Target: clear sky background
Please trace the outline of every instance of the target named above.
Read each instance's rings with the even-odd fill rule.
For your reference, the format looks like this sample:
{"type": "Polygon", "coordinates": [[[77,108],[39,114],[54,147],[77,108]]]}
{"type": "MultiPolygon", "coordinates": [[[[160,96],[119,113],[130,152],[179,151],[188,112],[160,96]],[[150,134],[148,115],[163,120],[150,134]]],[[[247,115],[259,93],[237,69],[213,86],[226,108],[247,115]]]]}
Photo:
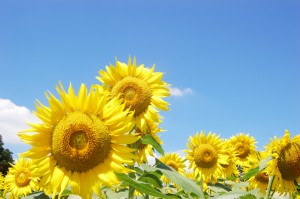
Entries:
{"type": "Polygon", "coordinates": [[[248,133],[256,139],[258,148],[262,148],[274,136],[283,136],[285,129],[289,129],[292,136],[300,134],[300,0],[205,0],[194,1],[186,0],[165,0],[149,1],[127,0],[122,1],[70,0],[28,0],[24,1],[0,0],[0,130],[7,148],[14,152],[14,157],[30,147],[19,141],[16,135],[18,131],[28,128],[25,122],[38,120],[31,113],[34,108],[35,98],[47,104],[44,92],[48,90],[56,94],[55,85],[60,81],[67,87],[70,81],[77,89],[82,82],[89,86],[98,82],[95,77],[100,69],[105,69],[105,65],[115,64],[115,57],[126,63],[129,55],[137,57],[137,64],[144,64],[150,67],[156,63],[156,71],[164,72],[164,80],[172,86],[172,96],[165,99],[171,104],[169,112],[161,112],[164,118],[161,127],[167,131],[160,136],[164,142],[164,148],[166,152],[185,150],[188,137],[201,130],[216,132],[223,138],[228,138],[240,132],[248,133]]]}

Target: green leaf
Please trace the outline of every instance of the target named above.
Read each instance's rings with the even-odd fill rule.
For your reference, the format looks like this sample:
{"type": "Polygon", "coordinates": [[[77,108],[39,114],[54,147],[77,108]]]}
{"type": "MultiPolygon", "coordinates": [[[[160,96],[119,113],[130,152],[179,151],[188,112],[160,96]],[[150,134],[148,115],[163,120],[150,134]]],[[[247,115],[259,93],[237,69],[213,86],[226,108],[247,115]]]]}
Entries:
{"type": "Polygon", "coordinates": [[[232,191],[225,193],[216,193],[212,195],[213,198],[220,199],[226,199],[231,198],[238,199],[257,199],[261,198],[262,194],[261,196],[259,192],[261,190],[257,189],[254,189],[250,191],[245,190],[244,188],[248,186],[249,182],[243,182],[241,183],[236,183],[236,186],[234,186],[233,191],[232,191]]]}
{"type": "Polygon", "coordinates": [[[105,188],[101,191],[108,197],[106,198],[113,199],[126,199],[128,196],[128,190],[124,190],[117,192],[114,191],[109,188],[105,188]]]}
{"type": "Polygon", "coordinates": [[[144,172],[138,167],[134,167],[133,170],[134,170],[139,174],[143,174],[144,172]]]}
{"type": "Polygon", "coordinates": [[[162,155],[164,155],[164,151],[160,144],[155,140],[151,134],[148,134],[143,137],[141,139],[142,144],[147,144],[152,145],[154,149],[162,155]]]}
{"type": "Polygon", "coordinates": [[[247,180],[256,175],[265,169],[267,165],[267,162],[271,160],[273,158],[270,156],[266,158],[262,160],[261,159],[259,166],[256,167],[249,170],[242,178],[246,180],[247,180]]]}
{"type": "Polygon", "coordinates": [[[117,176],[120,180],[128,182],[130,185],[139,191],[148,195],[150,195],[158,197],[174,199],[179,197],[175,195],[166,195],[153,188],[153,187],[148,184],[144,182],[135,180],[124,174],[118,173],[116,173],[117,176]]]}
{"type": "Polygon", "coordinates": [[[72,191],[68,189],[65,189],[62,193],[61,195],[62,197],[67,196],[72,194],[72,191]]]}
{"type": "Polygon", "coordinates": [[[247,180],[256,175],[259,173],[259,166],[256,167],[251,169],[244,175],[243,176],[242,178],[246,180],[247,180]]]}
{"type": "Polygon", "coordinates": [[[215,187],[223,189],[222,191],[226,190],[227,192],[232,190],[231,187],[225,185],[225,184],[217,182],[218,183],[212,184],[209,183],[208,185],[212,187],[215,187]]]}
{"type": "Polygon", "coordinates": [[[156,159],[157,164],[156,162],[157,167],[150,167],[150,166],[146,164],[142,164],[141,166],[144,170],[149,171],[153,171],[158,170],[161,172],[169,179],[174,183],[182,188],[185,192],[189,193],[193,193],[197,195],[200,198],[204,198],[203,192],[202,191],[198,185],[192,180],[183,176],[176,171],[174,169],[169,167],[163,163],[156,159]]]}
{"type": "Polygon", "coordinates": [[[145,174],[138,179],[140,181],[146,182],[154,186],[155,187],[163,188],[162,187],[162,183],[160,179],[155,175],[151,173],[147,173],[145,174]]]}
{"type": "Polygon", "coordinates": [[[246,194],[248,195],[241,196],[240,199],[257,199],[257,197],[255,197],[255,196],[251,194],[246,194]]]}
{"type": "Polygon", "coordinates": [[[231,176],[226,179],[226,180],[233,181],[236,179],[237,179],[237,177],[233,175],[231,175],[231,176]]]}
{"type": "Polygon", "coordinates": [[[244,181],[246,182],[238,182],[233,184],[233,186],[232,190],[235,190],[244,189],[244,188],[249,186],[249,181],[244,181]]]}
{"type": "Polygon", "coordinates": [[[236,199],[240,198],[240,197],[245,195],[248,194],[246,191],[242,190],[238,190],[236,191],[227,192],[227,193],[221,195],[215,194],[214,193],[213,198],[218,199],[236,199]]]}

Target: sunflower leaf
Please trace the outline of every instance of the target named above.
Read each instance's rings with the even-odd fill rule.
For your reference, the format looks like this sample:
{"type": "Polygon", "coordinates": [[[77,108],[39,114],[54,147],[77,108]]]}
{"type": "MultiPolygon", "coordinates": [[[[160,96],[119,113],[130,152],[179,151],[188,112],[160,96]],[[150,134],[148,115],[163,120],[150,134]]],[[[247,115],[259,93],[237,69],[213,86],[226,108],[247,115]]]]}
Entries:
{"type": "Polygon", "coordinates": [[[113,199],[126,199],[128,196],[128,190],[121,190],[117,192],[114,191],[109,188],[105,188],[102,190],[104,195],[108,197],[106,198],[113,199]]]}
{"type": "Polygon", "coordinates": [[[61,197],[68,196],[72,194],[72,191],[70,189],[66,189],[62,192],[61,197]]]}
{"type": "Polygon", "coordinates": [[[212,187],[212,189],[216,187],[218,190],[218,188],[222,190],[222,191],[226,190],[228,192],[233,190],[229,187],[231,186],[226,186],[225,184],[217,182],[218,183],[212,184],[211,183],[207,184],[211,187],[212,187]]]}
{"type": "Polygon", "coordinates": [[[162,187],[162,183],[160,179],[155,175],[151,173],[147,173],[145,174],[138,179],[140,181],[146,182],[154,186],[155,187],[163,188],[162,187]]]}
{"type": "Polygon", "coordinates": [[[259,173],[259,166],[256,167],[251,169],[244,175],[243,176],[242,178],[247,180],[256,175],[259,173]]]}
{"type": "Polygon", "coordinates": [[[137,173],[142,174],[144,173],[140,168],[136,167],[134,167],[133,170],[135,170],[137,173]]]}
{"type": "Polygon", "coordinates": [[[174,199],[175,198],[180,198],[179,196],[173,195],[170,194],[166,195],[160,192],[156,189],[155,189],[150,185],[144,182],[135,180],[131,178],[125,174],[120,173],[116,173],[117,176],[120,180],[128,182],[129,184],[137,190],[148,195],[150,195],[158,197],[174,199]]]}
{"type": "Polygon", "coordinates": [[[193,193],[197,195],[200,198],[204,198],[203,192],[202,191],[198,185],[192,180],[183,176],[176,171],[172,168],[169,167],[157,159],[156,160],[156,167],[150,167],[150,166],[146,164],[142,164],[141,167],[145,170],[149,172],[149,171],[153,171],[158,170],[161,172],[169,179],[174,183],[182,188],[185,192],[189,193],[193,193]]]}
{"type": "Polygon", "coordinates": [[[262,197],[263,196],[259,194],[259,189],[255,189],[250,191],[239,189],[237,189],[226,193],[216,193],[212,194],[212,197],[218,199],[238,198],[241,199],[258,199],[262,197]]]}
{"type": "Polygon", "coordinates": [[[143,137],[141,139],[142,144],[149,144],[153,146],[155,150],[159,152],[162,155],[164,155],[164,151],[160,144],[155,140],[151,134],[148,134],[143,137]]]}

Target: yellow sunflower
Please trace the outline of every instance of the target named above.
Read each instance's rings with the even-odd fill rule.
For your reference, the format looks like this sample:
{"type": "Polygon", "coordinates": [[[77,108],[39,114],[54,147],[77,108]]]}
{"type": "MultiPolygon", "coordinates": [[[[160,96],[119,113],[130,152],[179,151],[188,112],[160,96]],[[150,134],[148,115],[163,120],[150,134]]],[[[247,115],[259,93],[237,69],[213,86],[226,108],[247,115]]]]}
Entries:
{"type": "Polygon", "coordinates": [[[128,169],[122,164],[134,164],[133,158],[137,158],[131,153],[136,150],[130,148],[124,145],[133,143],[138,140],[138,136],[128,133],[133,127],[134,123],[132,121],[133,113],[126,109],[121,99],[116,98],[108,101],[108,93],[100,89],[102,87],[91,87],[89,93],[87,87],[83,84],[81,85],[77,97],[71,84],[66,92],[60,82],[56,89],[61,99],[61,101],[55,97],[52,93],[46,94],[49,103],[49,107],[45,106],[37,100],[35,115],[43,122],[38,124],[30,124],[31,128],[19,133],[20,138],[25,142],[33,146],[31,149],[21,155],[34,159],[38,166],[39,171],[44,174],[40,184],[47,188],[47,192],[54,194],[60,193],[70,184],[73,193],[88,199],[92,197],[92,188],[99,180],[105,185],[112,185],[120,183],[114,172],[128,172],[128,169]]]}
{"type": "Polygon", "coordinates": [[[131,58],[129,56],[128,64],[120,62],[116,59],[116,65],[106,66],[106,71],[102,70],[99,71],[99,76],[95,77],[111,92],[111,97],[115,97],[120,94],[126,105],[130,110],[134,111],[134,116],[136,123],[137,127],[143,131],[147,129],[147,123],[158,122],[160,117],[158,113],[157,108],[163,110],[168,110],[168,103],[162,98],[169,96],[170,92],[167,84],[162,79],[164,73],[158,72],[154,72],[155,66],[151,68],[146,68],[142,65],[137,66],[135,58],[132,64],[131,58]]]}
{"type": "Polygon", "coordinates": [[[12,198],[16,198],[20,197],[25,196],[39,189],[39,187],[38,183],[40,179],[40,173],[36,170],[36,166],[34,164],[32,160],[25,160],[25,158],[21,157],[19,159],[15,161],[15,163],[9,170],[6,176],[5,177],[5,193],[9,193],[11,199],[12,198]]]}
{"type": "MultiPolygon", "coordinates": [[[[168,166],[172,168],[182,175],[185,175],[185,166],[184,159],[181,157],[176,153],[167,153],[158,159],[162,162],[168,166]]],[[[166,184],[170,183],[170,180],[163,175],[162,178],[163,182],[167,183],[166,184]]]]}
{"type": "Polygon", "coordinates": [[[266,173],[270,176],[275,176],[274,179],[273,185],[275,185],[274,189],[280,193],[285,193],[284,194],[288,193],[292,194],[295,189],[296,189],[294,181],[300,182],[300,141],[298,136],[296,136],[292,139],[290,139],[290,134],[288,130],[286,130],[283,138],[274,138],[266,148],[269,155],[270,155],[274,158],[267,163],[266,173]]]}
{"type": "Polygon", "coordinates": [[[233,135],[230,139],[230,145],[231,143],[234,147],[237,153],[237,165],[239,165],[243,167],[251,167],[251,162],[255,162],[256,150],[255,141],[254,137],[250,137],[249,134],[245,134],[241,133],[234,136],[233,135]]]}
{"type": "Polygon", "coordinates": [[[224,147],[220,139],[216,134],[211,132],[206,135],[205,132],[201,131],[200,134],[198,132],[194,137],[190,136],[189,141],[187,145],[189,149],[184,151],[187,153],[187,157],[186,157],[190,164],[189,168],[191,168],[194,170],[195,176],[199,175],[202,180],[209,179],[213,176],[223,176],[222,165],[228,165],[228,156],[225,152],[224,147]]]}
{"type": "MultiPolygon", "coordinates": [[[[138,158],[138,164],[148,162],[147,157],[150,156],[154,157],[153,150],[153,146],[149,144],[142,144],[141,142],[137,142],[137,148],[136,155],[138,158]]],[[[158,143],[162,145],[163,143],[163,142],[159,137],[157,134],[160,132],[162,132],[162,129],[158,127],[159,123],[148,123],[149,129],[145,131],[141,131],[140,129],[137,129],[136,133],[142,138],[146,135],[149,134],[153,135],[152,136],[158,143]]]]}
{"type": "MultiPolygon", "coordinates": [[[[259,189],[261,193],[265,194],[268,186],[269,181],[269,177],[266,173],[265,171],[261,171],[261,172],[254,176],[249,179],[249,188],[252,189],[258,188],[259,189]]],[[[257,153],[257,158],[255,162],[253,162],[253,168],[254,168],[260,165],[261,160],[267,158],[267,154],[266,151],[259,151],[261,152],[257,153]]]]}
{"type": "Polygon", "coordinates": [[[225,140],[224,139],[223,144],[225,148],[225,154],[229,155],[228,156],[227,164],[221,164],[223,171],[224,176],[220,176],[218,177],[228,178],[232,176],[238,176],[239,174],[236,166],[237,164],[237,153],[234,146],[231,144],[229,140],[225,140]]]}

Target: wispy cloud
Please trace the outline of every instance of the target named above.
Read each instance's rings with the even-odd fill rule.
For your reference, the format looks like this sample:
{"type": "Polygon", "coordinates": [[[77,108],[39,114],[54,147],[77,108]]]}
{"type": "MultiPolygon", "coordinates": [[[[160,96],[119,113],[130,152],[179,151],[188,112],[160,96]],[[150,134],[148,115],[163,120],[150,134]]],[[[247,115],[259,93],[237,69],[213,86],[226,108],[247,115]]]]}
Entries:
{"type": "Polygon", "coordinates": [[[181,89],[176,87],[172,87],[170,88],[171,94],[171,96],[180,97],[184,96],[185,95],[192,94],[193,92],[194,91],[190,88],[185,88],[181,89]]]}
{"type": "Polygon", "coordinates": [[[37,117],[33,114],[31,112],[29,109],[23,106],[18,106],[8,99],[1,99],[0,97],[0,133],[2,136],[4,144],[5,143],[21,144],[23,143],[17,135],[18,132],[22,130],[28,129],[30,127],[25,123],[32,122],[37,122],[39,121],[37,117]]]}

